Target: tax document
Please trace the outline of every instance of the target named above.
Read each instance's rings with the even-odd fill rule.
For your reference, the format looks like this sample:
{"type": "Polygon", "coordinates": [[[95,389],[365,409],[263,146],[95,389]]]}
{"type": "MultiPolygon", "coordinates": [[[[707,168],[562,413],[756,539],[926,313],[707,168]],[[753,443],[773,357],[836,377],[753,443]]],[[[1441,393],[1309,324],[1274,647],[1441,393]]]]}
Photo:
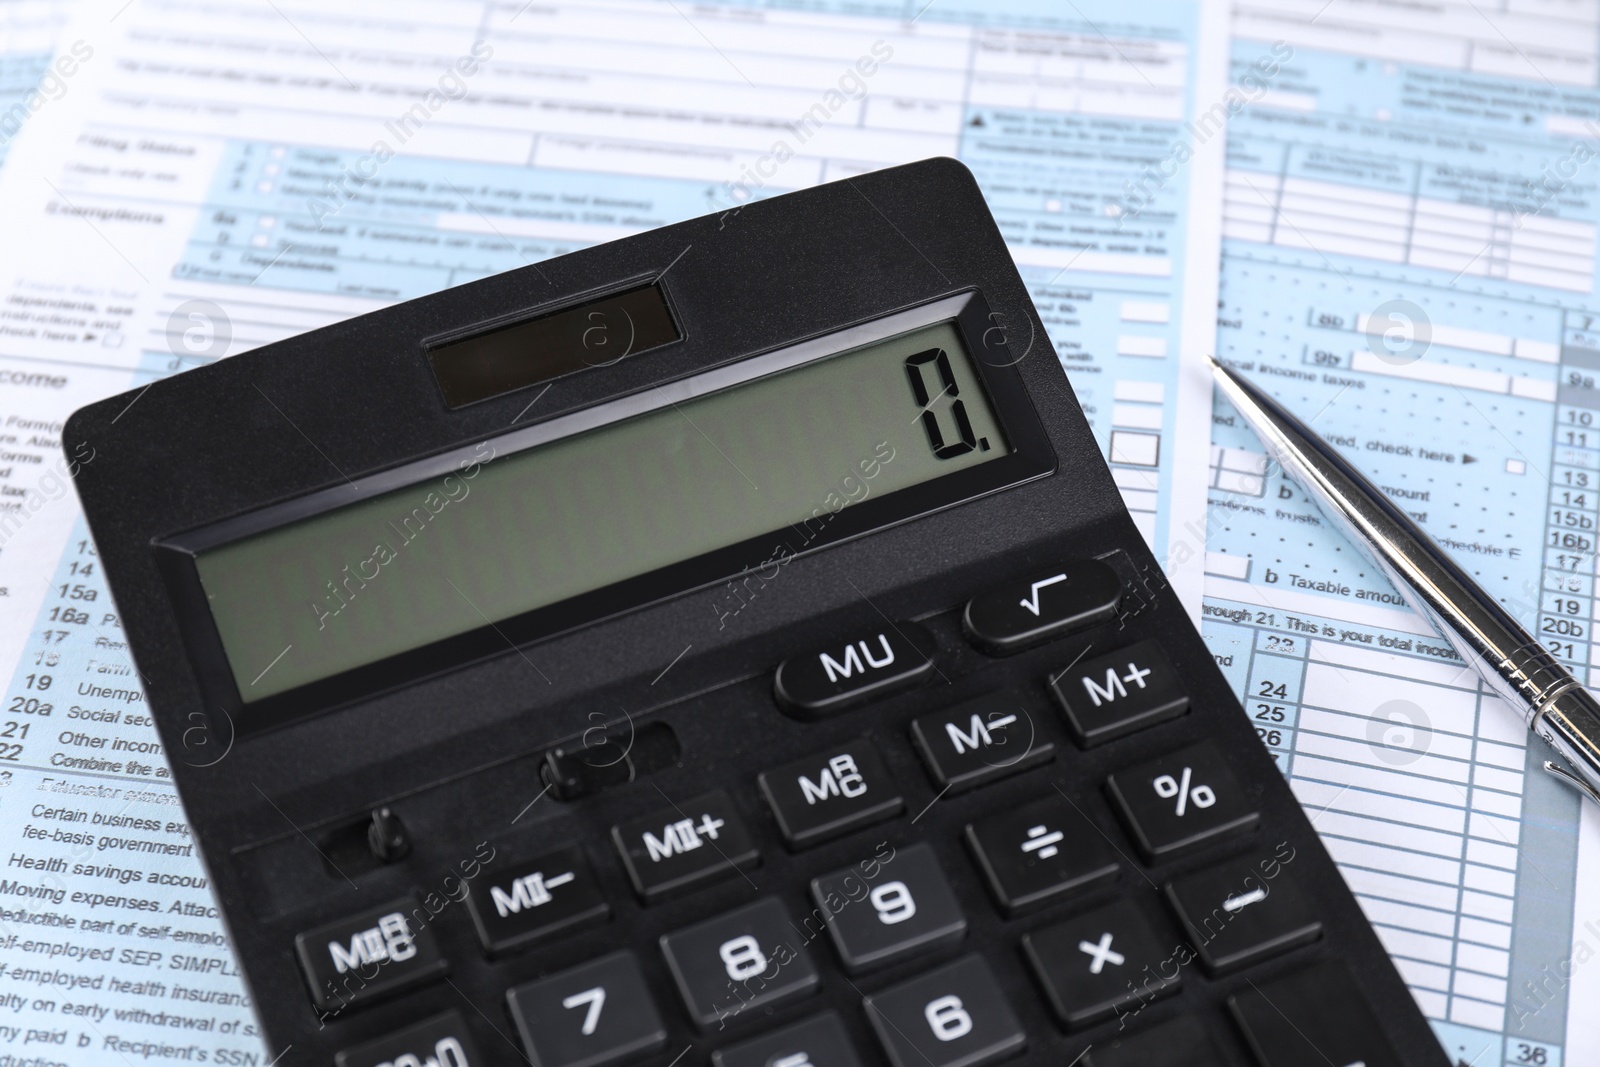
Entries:
{"type": "MultiPolygon", "coordinates": [[[[1232,75],[1254,101],[1230,122],[1218,355],[1287,403],[1420,523],[1583,680],[1593,680],[1597,517],[1600,507],[1600,309],[1594,290],[1600,205],[1600,102],[1595,3],[1404,4],[1373,0],[1246,0],[1235,8],[1232,75]]],[[[1600,997],[1600,841],[1595,808],[1541,769],[1550,753],[1357,552],[1265,458],[1247,427],[1220,401],[1213,426],[1204,634],[1451,1055],[1461,1065],[1600,1063],[1600,1029],[1591,1007],[1600,997]]]]}
{"type": "MultiPolygon", "coordinates": [[[[0,906],[0,1053],[51,1063],[266,1062],[184,821],[144,700],[67,476],[94,455],[61,455],[61,424],[81,404],[354,314],[707,211],[729,219],[751,200],[931,155],[957,156],[976,173],[1141,528],[1161,553],[1204,530],[1206,450],[1175,445],[1205,438],[1211,391],[1196,357],[1214,342],[1223,133],[1196,125],[1226,94],[1226,13],[1211,0],[1169,0],[1131,8],[1108,0],[898,3],[515,2],[412,0],[330,5],[293,0],[83,0],[58,53],[87,52],[19,132],[0,184],[0,653],[9,681],[0,722],[0,833],[8,847],[0,906]]],[[[1173,579],[1197,611],[1203,555],[1187,552],[1173,579]]],[[[1019,353],[1040,347],[1021,323],[1000,324],[1019,353]]]]}
{"type": "Polygon", "coordinates": [[[0,0],[0,167],[4,161],[10,145],[29,116],[42,110],[46,104],[64,94],[66,82],[59,71],[53,70],[58,32],[68,16],[68,0],[0,0]]]}

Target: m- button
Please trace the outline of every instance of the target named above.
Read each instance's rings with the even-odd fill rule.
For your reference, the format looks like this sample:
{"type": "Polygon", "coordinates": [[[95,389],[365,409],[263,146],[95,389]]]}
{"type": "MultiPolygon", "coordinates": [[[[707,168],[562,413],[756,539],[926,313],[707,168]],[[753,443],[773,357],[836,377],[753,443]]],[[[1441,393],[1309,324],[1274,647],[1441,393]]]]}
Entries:
{"type": "Polygon", "coordinates": [[[1149,640],[1076,664],[1050,679],[1050,687],[1064,711],[1064,716],[1076,742],[1087,748],[1179,716],[1188,711],[1188,700],[1176,672],[1157,643],[1149,640]]]}
{"type": "Polygon", "coordinates": [[[933,671],[936,642],[924,628],[912,622],[898,622],[869,633],[831,642],[810,652],[787,659],[778,667],[774,681],[774,696],[782,708],[800,717],[814,718],[835,714],[852,706],[923,682],[933,671]]]}
{"type": "Polygon", "coordinates": [[[912,739],[936,785],[956,793],[1047,762],[1053,757],[1053,744],[1038,730],[1031,714],[1020,699],[1003,691],[977,698],[938,713],[920,717],[911,724],[912,739]]]}

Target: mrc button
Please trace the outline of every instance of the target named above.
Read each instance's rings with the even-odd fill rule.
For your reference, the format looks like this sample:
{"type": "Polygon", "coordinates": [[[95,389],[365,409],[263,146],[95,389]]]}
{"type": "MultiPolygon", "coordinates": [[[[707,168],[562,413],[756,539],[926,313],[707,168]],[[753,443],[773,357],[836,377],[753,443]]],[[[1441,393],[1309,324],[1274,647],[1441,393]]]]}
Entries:
{"type": "Polygon", "coordinates": [[[867,633],[848,636],[784,661],[777,670],[774,682],[775,698],[784,709],[801,716],[814,718],[833,714],[859,703],[919,684],[933,672],[936,642],[924,628],[912,622],[897,622],[867,633]]]}
{"type": "Polygon", "coordinates": [[[334,1012],[352,1005],[362,1005],[413,985],[443,975],[448,967],[430,927],[414,925],[411,914],[418,905],[407,897],[297,935],[294,947],[317,1009],[334,1012]]]}
{"type": "Polygon", "coordinates": [[[1080,662],[1050,679],[1050,687],[1062,708],[1069,727],[1079,745],[1090,747],[1179,716],[1187,710],[1189,702],[1174,669],[1155,640],[1146,640],[1115,652],[1080,662]]]}
{"type": "Polygon", "coordinates": [[[1109,620],[1115,616],[1121,593],[1121,582],[1110,566],[1098,560],[1082,560],[1006,582],[969,600],[963,615],[963,626],[971,641],[993,654],[1005,654],[1109,620]]]}
{"type": "Polygon", "coordinates": [[[874,746],[863,737],[761,773],[757,780],[789,847],[803,848],[901,813],[905,804],[874,746]]]}

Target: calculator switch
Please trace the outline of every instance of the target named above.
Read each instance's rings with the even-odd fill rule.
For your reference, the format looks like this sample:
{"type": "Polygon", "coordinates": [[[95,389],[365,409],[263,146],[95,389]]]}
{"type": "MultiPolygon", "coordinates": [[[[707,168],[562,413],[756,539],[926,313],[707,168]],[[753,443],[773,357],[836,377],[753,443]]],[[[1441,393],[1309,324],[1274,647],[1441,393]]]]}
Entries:
{"type": "Polygon", "coordinates": [[[1121,581],[1109,565],[1097,560],[1083,560],[1028,575],[976,596],[966,606],[963,617],[964,631],[976,645],[994,654],[1011,653],[1043,641],[1081,630],[1114,618],[1121,596],[1121,581]]]}
{"type": "Polygon", "coordinates": [[[529,1061],[536,1067],[607,1067],[655,1052],[666,1044],[668,1034],[649,992],[637,959],[632,952],[620,951],[510,989],[506,996],[509,1012],[520,1035],[529,1061]]]}
{"type": "Polygon", "coordinates": [[[1180,1015],[1161,1023],[1140,1029],[1125,1036],[1120,1033],[1094,1043],[1083,1056],[1081,1067],[1227,1067],[1232,1061],[1224,1058],[1196,1015],[1180,1015]]]}
{"type": "Polygon", "coordinates": [[[830,642],[807,653],[787,659],[778,667],[774,681],[775,698],[782,708],[801,717],[814,718],[835,714],[862,702],[920,684],[933,673],[937,645],[927,630],[915,623],[899,622],[830,642]]]}
{"type": "Polygon", "coordinates": [[[714,1052],[711,1058],[712,1067],[848,1067],[862,1067],[862,1063],[855,1051],[837,1014],[825,1012],[742,1043],[714,1052]]]}
{"type": "Polygon", "coordinates": [[[1124,898],[1027,935],[1022,940],[1023,953],[1032,968],[1059,1023],[1068,1029],[1081,1029],[1108,1018],[1138,1010],[1151,1001],[1176,992],[1181,982],[1179,963],[1169,942],[1159,939],[1135,903],[1124,898]]]}
{"type": "Polygon", "coordinates": [[[466,904],[485,951],[496,954],[516,949],[579,927],[607,919],[611,910],[580,847],[569,847],[518,863],[498,864],[470,884],[466,904]]]}
{"type": "Polygon", "coordinates": [[[1229,998],[1229,1007],[1261,1067],[1300,1067],[1327,1062],[1337,1065],[1360,1064],[1364,1067],[1401,1067],[1402,1061],[1386,1037],[1374,1013],[1347,967],[1338,961],[1327,961],[1291,975],[1252,983],[1250,988],[1229,998]]]}
{"type": "Polygon", "coordinates": [[[1250,830],[1260,820],[1214,743],[1204,742],[1113,774],[1106,782],[1107,790],[1147,861],[1158,862],[1187,852],[1218,838],[1250,830]]]}
{"type": "Polygon", "coordinates": [[[722,1029],[748,1011],[751,1019],[763,1018],[773,1006],[817,992],[819,975],[786,909],[776,897],[768,897],[661,938],[661,949],[692,1019],[703,1030],[722,1029]]]}
{"type": "Polygon", "coordinates": [[[637,894],[649,904],[708,882],[737,873],[740,869],[759,865],[760,855],[752,837],[727,794],[719,790],[664,807],[643,818],[612,827],[612,836],[637,894]]]}
{"type": "Polygon", "coordinates": [[[965,934],[967,922],[931,847],[923,842],[878,855],[812,880],[811,889],[819,913],[846,970],[852,974],[882,966],[960,939],[965,934]]]}
{"type": "Polygon", "coordinates": [[[911,738],[936,786],[955,794],[1034,767],[1053,759],[1054,745],[1039,730],[1035,718],[1016,696],[1001,691],[976,698],[940,712],[916,718],[911,725],[911,738]]]}
{"type": "Polygon", "coordinates": [[[474,1043],[461,1015],[454,1011],[449,1011],[375,1040],[340,1052],[335,1057],[335,1067],[392,1067],[397,1064],[436,1064],[442,1067],[480,1067],[486,1063],[474,1043]]]}
{"type": "Polygon", "coordinates": [[[302,933],[295,938],[296,954],[318,1010],[335,1012],[353,1004],[363,1005],[419,983],[442,976],[449,969],[430,926],[412,924],[413,911],[422,909],[412,898],[402,898],[385,905],[302,933]]]}
{"type": "Polygon", "coordinates": [[[1180,716],[1187,711],[1189,702],[1176,672],[1157,643],[1150,639],[1109,654],[1079,662],[1051,678],[1049,684],[1076,742],[1087,748],[1180,716]]]}
{"type": "Polygon", "coordinates": [[[1275,856],[1261,857],[1248,855],[1168,882],[1164,892],[1178,915],[1203,964],[1211,974],[1226,974],[1317,939],[1323,928],[1310,901],[1299,888],[1288,865],[1275,856]]]}
{"type": "Polygon", "coordinates": [[[1058,794],[967,825],[964,836],[998,905],[1010,916],[1107,883],[1118,871],[1117,855],[1102,831],[1077,808],[1058,794]]]}
{"type": "Polygon", "coordinates": [[[903,810],[904,802],[874,746],[863,737],[772,769],[759,775],[758,784],[790,848],[803,848],[846,834],[860,827],[895,816],[903,810]]]}
{"type": "Polygon", "coordinates": [[[893,1067],[977,1067],[1013,1056],[1026,1046],[1026,1035],[987,962],[981,956],[969,955],[921,976],[865,998],[866,1014],[893,1067]]]}

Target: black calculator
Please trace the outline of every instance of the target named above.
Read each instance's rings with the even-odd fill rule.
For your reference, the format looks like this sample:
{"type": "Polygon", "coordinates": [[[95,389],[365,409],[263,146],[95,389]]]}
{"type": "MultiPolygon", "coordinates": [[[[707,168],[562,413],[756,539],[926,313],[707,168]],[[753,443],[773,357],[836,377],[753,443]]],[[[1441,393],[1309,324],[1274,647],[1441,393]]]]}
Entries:
{"type": "Polygon", "coordinates": [[[283,1063],[363,1067],[481,1066],[964,1067],[1004,1062],[1102,1067],[1386,1067],[1446,1063],[1439,1044],[1132,523],[978,186],[960,163],[939,158],[783,195],[494,276],[261,348],[85,408],[69,421],[63,443],[189,818],[271,1052],[283,1063]]]}

